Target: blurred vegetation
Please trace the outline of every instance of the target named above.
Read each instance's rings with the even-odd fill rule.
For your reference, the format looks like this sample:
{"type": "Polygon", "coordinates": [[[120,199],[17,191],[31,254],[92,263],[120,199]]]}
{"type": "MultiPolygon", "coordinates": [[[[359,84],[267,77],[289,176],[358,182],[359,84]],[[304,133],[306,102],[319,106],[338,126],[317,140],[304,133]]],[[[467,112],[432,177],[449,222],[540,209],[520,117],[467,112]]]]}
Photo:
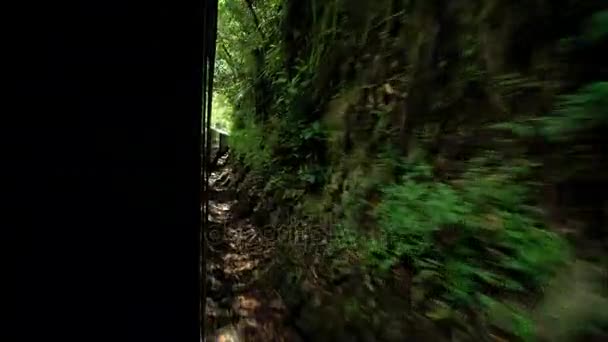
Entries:
{"type": "Polygon", "coordinates": [[[575,340],[608,338],[608,319],[602,309],[607,299],[608,238],[607,169],[608,79],[608,12],[604,1],[410,0],[220,0],[216,86],[216,124],[230,126],[234,163],[242,176],[236,188],[249,195],[250,210],[261,224],[272,224],[278,231],[305,230],[307,235],[319,237],[308,247],[284,245],[269,278],[290,302],[295,323],[312,340],[406,340],[575,340]],[[557,303],[569,302],[566,312],[557,303]]]}
{"type": "Polygon", "coordinates": [[[232,114],[233,108],[228,102],[224,96],[220,93],[215,93],[213,97],[212,106],[212,115],[211,126],[225,131],[230,131],[232,126],[232,114]]]}

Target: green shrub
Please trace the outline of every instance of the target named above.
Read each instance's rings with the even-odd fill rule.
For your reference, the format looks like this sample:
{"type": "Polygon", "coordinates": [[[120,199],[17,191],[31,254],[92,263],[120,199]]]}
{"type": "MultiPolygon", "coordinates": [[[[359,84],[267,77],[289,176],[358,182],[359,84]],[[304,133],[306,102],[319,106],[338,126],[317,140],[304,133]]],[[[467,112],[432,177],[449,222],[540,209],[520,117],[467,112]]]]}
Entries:
{"type": "Polygon", "coordinates": [[[381,201],[375,209],[375,214],[382,236],[367,243],[368,260],[373,268],[383,272],[407,259],[411,261],[417,274],[415,281],[424,293],[421,298],[440,300],[454,310],[467,309],[487,310],[489,301],[499,301],[502,295],[509,294],[525,295],[529,291],[538,291],[553,275],[556,269],[568,256],[567,244],[557,235],[544,229],[539,218],[526,205],[526,185],[515,178],[518,173],[526,172],[526,165],[497,168],[483,166],[483,160],[476,160],[470,163],[469,171],[458,185],[434,181],[429,165],[419,164],[409,168],[409,172],[399,182],[385,187],[381,201]],[[492,293],[493,298],[485,293],[492,293]]]}
{"type": "Polygon", "coordinates": [[[265,142],[263,128],[259,125],[255,124],[252,120],[248,120],[242,128],[233,129],[230,141],[231,148],[237,158],[241,159],[245,165],[253,169],[260,170],[268,166],[271,161],[271,152],[265,142]]]}

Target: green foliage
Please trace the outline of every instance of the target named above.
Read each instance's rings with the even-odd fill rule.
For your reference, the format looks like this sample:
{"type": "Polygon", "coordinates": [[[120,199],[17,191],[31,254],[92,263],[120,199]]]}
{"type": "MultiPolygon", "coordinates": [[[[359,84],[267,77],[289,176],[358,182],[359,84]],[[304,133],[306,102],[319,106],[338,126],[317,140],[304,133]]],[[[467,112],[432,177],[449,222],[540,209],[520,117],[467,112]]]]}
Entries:
{"type": "Polygon", "coordinates": [[[229,141],[231,149],[235,155],[245,163],[249,167],[253,169],[258,170],[268,167],[271,160],[271,152],[265,142],[263,128],[256,124],[251,120],[247,120],[244,127],[233,130],[229,141]]]}
{"type": "Polygon", "coordinates": [[[495,325],[504,331],[507,331],[519,337],[524,341],[535,341],[535,323],[529,311],[524,309],[520,306],[513,303],[498,301],[488,296],[482,295],[480,299],[488,313],[488,320],[495,325]]]}
{"type": "Polygon", "coordinates": [[[581,131],[586,131],[608,123],[608,82],[596,82],[584,87],[575,94],[563,96],[558,103],[554,116],[550,116],[540,119],[541,134],[551,140],[566,140],[581,131]]]}
{"type": "MultiPolygon", "coordinates": [[[[526,181],[535,165],[525,160],[504,162],[499,154],[485,153],[482,158],[458,162],[457,180],[438,181],[426,161],[433,157],[420,148],[456,131],[466,136],[481,124],[509,114],[518,115],[553,95],[557,83],[552,74],[533,75],[548,54],[544,47],[529,47],[511,43],[514,32],[527,32],[522,25],[532,17],[517,14],[528,5],[511,6],[508,1],[493,1],[485,5],[463,2],[441,9],[431,2],[308,1],[278,0],[236,1],[220,0],[220,12],[216,88],[225,100],[220,99],[213,122],[228,125],[230,116],[234,123],[230,141],[233,153],[256,175],[261,175],[265,182],[262,196],[271,196],[279,206],[300,208],[311,221],[319,221],[329,212],[341,219],[333,226],[330,264],[347,273],[363,261],[381,283],[394,267],[411,267],[415,274],[411,291],[415,310],[433,321],[480,330],[478,323],[488,313],[490,324],[505,323],[501,328],[529,341],[536,332],[529,310],[518,304],[539,295],[560,264],[569,258],[569,247],[562,238],[546,229],[528,195],[534,186],[526,181]],[[415,147],[402,142],[427,127],[433,128],[415,147]],[[487,16],[476,12],[486,7],[496,15],[487,16]],[[329,100],[343,89],[343,97],[329,100]],[[458,321],[461,316],[468,316],[466,324],[458,321]],[[435,73],[434,59],[441,61],[435,73]],[[408,161],[400,160],[407,153],[408,161]]],[[[608,82],[596,82],[558,99],[554,112],[539,118],[504,122],[494,127],[512,131],[517,136],[542,136],[551,141],[575,142],[577,138],[608,123],[608,82]]],[[[606,38],[606,12],[599,12],[589,20],[583,34],[583,41],[596,43],[606,38]]],[[[367,314],[361,298],[348,298],[343,309],[353,317],[367,314]]],[[[306,277],[307,268],[290,264],[286,272],[298,274],[295,284],[306,277]]],[[[549,35],[552,25],[544,25],[534,37],[549,35]]],[[[531,13],[551,12],[535,1],[531,13]]],[[[438,146],[441,155],[452,146],[438,146]]]]}
{"type": "Polygon", "coordinates": [[[558,100],[553,115],[544,116],[537,118],[511,122],[507,122],[493,125],[494,128],[510,130],[515,134],[519,136],[526,137],[536,135],[540,135],[550,141],[565,141],[572,140],[578,134],[588,132],[599,127],[604,127],[608,122],[608,82],[596,82],[583,87],[577,93],[561,96],[558,100]]]}
{"type": "Polygon", "coordinates": [[[216,89],[226,97],[228,101],[234,103],[243,89],[252,85],[257,67],[253,52],[263,47],[271,41],[276,39],[279,34],[278,27],[279,13],[278,6],[283,2],[276,0],[265,0],[252,2],[255,6],[249,7],[247,1],[220,0],[218,6],[218,31],[215,82],[216,89]]]}
{"type": "MultiPolygon", "coordinates": [[[[231,139],[235,153],[247,166],[271,177],[292,172],[298,174],[297,178],[301,183],[310,185],[321,182],[323,173],[320,167],[311,165],[320,142],[324,139],[324,132],[319,121],[310,120],[310,108],[305,105],[311,102],[311,90],[322,49],[313,48],[310,56],[297,56],[290,67],[284,63],[292,51],[286,51],[285,33],[281,29],[292,23],[284,23],[287,3],[279,0],[262,0],[258,1],[220,1],[219,17],[217,88],[227,102],[238,108],[233,112],[234,131],[231,139]]],[[[307,33],[295,32],[299,35],[307,33]]]]}
{"type": "Polygon", "coordinates": [[[471,162],[469,171],[459,185],[433,181],[430,166],[423,164],[416,164],[409,167],[409,171],[398,183],[387,186],[375,212],[382,235],[368,243],[369,260],[374,268],[385,271],[407,259],[411,260],[418,275],[418,286],[422,287],[455,310],[470,308],[487,310],[486,302],[500,298],[479,297],[487,292],[524,294],[528,291],[539,291],[559,266],[568,256],[567,244],[559,236],[542,228],[542,224],[532,211],[525,207],[527,186],[516,179],[517,174],[525,171],[525,165],[497,168],[485,166],[483,159],[471,162]]]}

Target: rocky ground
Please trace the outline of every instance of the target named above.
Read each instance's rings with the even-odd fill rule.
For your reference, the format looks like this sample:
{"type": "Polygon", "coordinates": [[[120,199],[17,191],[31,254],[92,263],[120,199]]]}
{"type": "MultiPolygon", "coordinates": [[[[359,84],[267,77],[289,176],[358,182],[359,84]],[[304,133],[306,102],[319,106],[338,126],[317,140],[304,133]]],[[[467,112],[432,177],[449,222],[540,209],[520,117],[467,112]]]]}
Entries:
{"type": "Polygon", "coordinates": [[[300,340],[294,332],[284,325],[288,314],[286,307],[278,292],[270,288],[266,288],[258,281],[273,255],[273,241],[263,239],[260,229],[253,225],[249,218],[241,218],[234,214],[233,209],[237,203],[234,192],[229,189],[232,174],[225,157],[219,160],[217,170],[210,175],[210,191],[209,214],[211,223],[207,231],[208,251],[207,268],[206,331],[213,333],[207,337],[206,341],[296,341],[300,340]]]}

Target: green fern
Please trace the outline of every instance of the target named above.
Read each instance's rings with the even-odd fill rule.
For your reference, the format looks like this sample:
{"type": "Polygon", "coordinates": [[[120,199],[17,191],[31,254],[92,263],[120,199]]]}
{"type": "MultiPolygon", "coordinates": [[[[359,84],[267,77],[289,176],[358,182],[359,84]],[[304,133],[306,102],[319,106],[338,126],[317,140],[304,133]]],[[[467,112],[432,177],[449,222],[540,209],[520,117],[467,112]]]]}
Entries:
{"type": "Polygon", "coordinates": [[[514,175],[525,172],[525,167],[516,165],[500,168],[483,167],[482,159],[470,163],[470,169],[459,186],[434,181],[430,176],[428,165],[421,164],[408,167],[412,171],[399,182],[386,187],[381,201],[375,210],[375,216],[382,233],[381,237],[367,242],[369,266],[385,272],[406,257],[413,261],[418,272],[430,271],[433,275],[418,285],[431,288],[439,286],[443,290],[437,299],[444,301],[454,309],[474,306],[480,309],[477,296],[489,287],[508,292],[525,293],[530,290],[539,290],[554,273],[557,267],[568,258],[567,243],[555,234],[543,229],[539,219],[522,204],[526,201],[526,185],[515,180],[514,175]]]}

